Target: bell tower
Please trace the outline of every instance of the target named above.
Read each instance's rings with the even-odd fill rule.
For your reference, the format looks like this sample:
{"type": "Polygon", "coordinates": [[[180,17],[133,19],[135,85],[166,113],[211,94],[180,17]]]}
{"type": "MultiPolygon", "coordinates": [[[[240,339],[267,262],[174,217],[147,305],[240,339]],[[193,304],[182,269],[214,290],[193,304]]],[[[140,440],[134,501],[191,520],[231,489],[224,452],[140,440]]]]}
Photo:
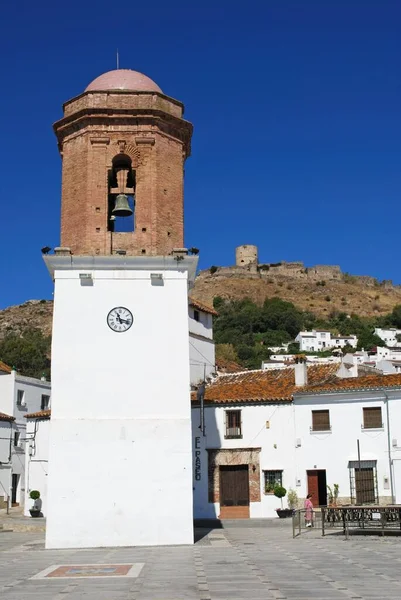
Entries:
{"type": "Polygon", "coordinates": [[[61,246],[69,248],[74,255],[169,255],[174,248],[182,248],[184,244],[183,217],[183,183],[184,163],[190,152],[192,125],[183,119],[184,108],[182,103],[163,94],[158,85],[146,76],[131,70],[117,70],[103,74],[89,84],[84,93],[63,104],[64,117],[54,125],[62,160],[62,189],[61,246]]]}
{"type": "Polygon", "coordinates": [[[64,117],[54,125],[62,158],[62,193],[61,246],[43,258],[55,284],[52,347],[52,408],[47,486],[46,548],[63,548],[185,544],[193,543],[193,498],[188,315],[188,291],[194,282],[198,258],[183,248],[183,167],[190,150],[192,126],[182,118],[183,104],[163,94],[154,81],[136,71],[116,70],[97,77],[82,94],[64,105],[64,117]]]}

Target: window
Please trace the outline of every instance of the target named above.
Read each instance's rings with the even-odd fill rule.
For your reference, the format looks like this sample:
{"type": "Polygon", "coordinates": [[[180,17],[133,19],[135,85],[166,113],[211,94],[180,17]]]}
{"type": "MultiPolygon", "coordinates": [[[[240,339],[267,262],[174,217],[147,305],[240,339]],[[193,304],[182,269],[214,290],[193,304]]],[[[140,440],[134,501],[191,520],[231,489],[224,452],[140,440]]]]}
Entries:
{"type": "Polygon", "coordinates": [[[363,429],[378,429],[383,427],[382,418],[381,407],[371,407],[367,408],[363,408],[363,429]]]}
{"type": "Polygon", "coordinates": [[[376,504],[379,500],[378,496],[377,473],[376,461],[374,460],[368,461],[363,460],[359,461],[349,461],[350,483],[350,491],[351,503],[356,505],[369,504],[376,504]]]}
{"type": "Polygon", "coordinates": [[[17,390],[17,406],[21,406],[21,407],[25,406],[25,391],[23,390],[17,390]]]}
{"type": "Polygon", "coordinates": [[[198,322],[199,322],[200,318],[200,314],[198,310],[194,310],[194,320],[198,322]]]}
{"type": "Polygon", "coordinates": [[[312,410],[312,424],[311,431],[331,431],[329,410],[312,410]]]}
{"type": "Polygon", "coordinates": [[[46,395],[42,395],[41,398],[41,410],[48,410],[50,405],[50,396],[46,395]]]}
{"type": "Polygon", "coordinates": [[[282,478],[283,470],[268,470],[264,472],[264,476],[265,494],[273,494],[275,485],[279,485],[282,486],[282,478]]]}
{"type": "Polygon", "coordinates": [[[241,425],[241,410],[231,410],[225,412],[226,418],[226,431],[225,438],[242,438],[241,425]]]}
{"type": "Polygon", "coordinates": [[[14,447],[20,447],[20,432],[16,431],[14,434],[14,447]]]}

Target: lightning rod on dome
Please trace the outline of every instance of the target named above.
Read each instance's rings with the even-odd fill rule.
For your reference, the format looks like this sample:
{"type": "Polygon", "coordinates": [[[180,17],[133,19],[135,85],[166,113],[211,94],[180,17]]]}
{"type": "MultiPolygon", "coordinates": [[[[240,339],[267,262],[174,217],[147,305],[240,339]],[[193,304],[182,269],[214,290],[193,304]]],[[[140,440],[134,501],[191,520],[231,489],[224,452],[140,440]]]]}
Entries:
{"type": "Polygon", "coordinates": [[[117,47],[116,55],[116,59],[117,71],[119,68],[119,52],[117,47]]]}

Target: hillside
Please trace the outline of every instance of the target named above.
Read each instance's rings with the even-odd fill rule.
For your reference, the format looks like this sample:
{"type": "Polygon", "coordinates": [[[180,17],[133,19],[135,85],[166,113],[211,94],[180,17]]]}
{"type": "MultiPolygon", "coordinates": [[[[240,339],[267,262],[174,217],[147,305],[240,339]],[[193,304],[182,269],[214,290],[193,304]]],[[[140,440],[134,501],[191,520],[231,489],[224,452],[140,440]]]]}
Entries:
{"type": "Polygon", "coordinates": [[[36,328],[41,330],[45,336],[50,335],[52,328],[52,324],[53,302],[45,300],[31,300],[19,305],[12,306],[0,311],[0,340],[10,333],[14,333],[19,334],[31,328],[36,328]]]}
{"type": "Polygon", "coordinates": [[[259,265],[257,270],[253,271],[238,267],[213,268],[199,272],[192,295],[205,303],[212,304],[215,297],[219,296],[225,299],[239,300],[248,297],[258,304],[262,304],[266,298],[278,297],[292,303],[302,310],[311,312],[326,319],[334,310],[364,317],[378,317],[391,312],[394,306],[401,303],[401,286],[394,286],[390,281],[380,282],[371,277],[359,277],[341,273],[338,267],[305,269],[301,263],[281,263],[277,265],[259,265]]]}
{"type": "MultiPolygon", "coordinates": [[[[261,306],[266,298],[279,298],[291,302],[300,310],[314,313],[317,317],[326,319],[336,311],[349,314],[355,314],[361,317],[379,317],[390,313],[396,304],[401,304],[401,286],[395,286],[389,281],[379,282],[374,278],[366,276],[354,276],[341,272],[340,268],[335,266],[319,266],[307,268],[301,262],[287,263],[283,262],[274,264],[262,264],[244,267],[214,267],[200,272],[190,295],[204,303],[212,305],[215,297],[231,300],[240,300],[247,297],[261,306]]],[[[10,307],[0,311],[0,339],[12,332],[18,334],[29,328],[39,328],[45,336],[51,334],[53,302],[45,300],[30,300],[23,304],[10,307]]]]}

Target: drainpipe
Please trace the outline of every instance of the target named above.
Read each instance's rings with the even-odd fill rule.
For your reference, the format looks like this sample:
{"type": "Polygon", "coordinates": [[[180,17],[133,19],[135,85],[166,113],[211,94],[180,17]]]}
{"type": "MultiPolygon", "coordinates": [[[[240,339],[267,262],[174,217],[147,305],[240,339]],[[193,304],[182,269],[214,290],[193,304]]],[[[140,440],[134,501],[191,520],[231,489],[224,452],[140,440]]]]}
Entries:
{"type": "Polygon", "coordinates": [[[386,405],[387,427],[387,435],[388,451],[389,463],[390,483],[392,502],[393,505],[395,502],[394,488],[393,473],[393,464],[391,452],[391,445],[390,424],[389,401],[388,395],[385,391],[384,393],[386,400],[386,405]]]}

